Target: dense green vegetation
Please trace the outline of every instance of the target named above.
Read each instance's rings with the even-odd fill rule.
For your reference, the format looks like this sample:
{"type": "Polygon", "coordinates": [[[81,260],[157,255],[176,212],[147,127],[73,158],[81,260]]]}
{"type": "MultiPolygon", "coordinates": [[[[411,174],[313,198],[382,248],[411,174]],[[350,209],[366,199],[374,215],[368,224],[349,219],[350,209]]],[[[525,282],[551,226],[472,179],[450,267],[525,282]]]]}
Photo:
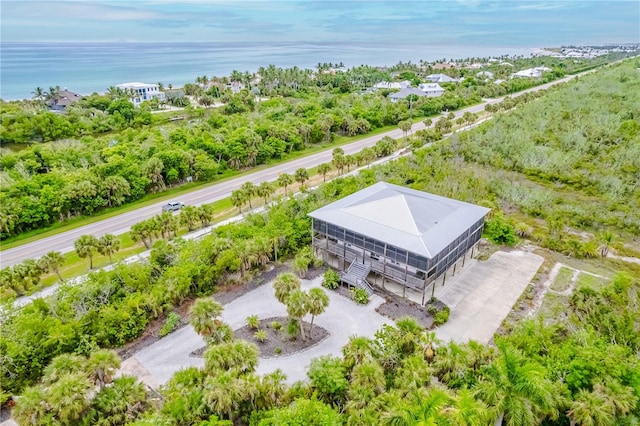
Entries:
{"type": "MultiPolygon", "coordinates": [[[[95,399],[61,398],[62,383],[72,384],[85,396],[90,369],[75,367],[47,388],[56,355],[73,353],[90,357],[98,347],[116,347],[139,336],[150,321],[169,312],[176,303],[214,291],[219,286],[248,278],[249,273],[277,256],[292,255],[310,242],[307,211],[381,180],[493,207],[487,232],[504,244],[519,236],[573,257],[598,257],[614,243],[614,237],[625,241],[640,233],[640,163],[636,154],[640,141],[637,101],[640,97],[640,62],[632,60],[583,77],[518,108],[500,113],[490,122],[385,165],[364,169],[358,176],[336,179],[299,198],[283,201],[263,215],[250,215],[246,222],[224,226],[200,241],[156,241],[148,264],[119,265],[114,271],[94,273],[81,287],[63,287],[55,297],[4,313],[0,342],[3,393],[25,393],[18,412],[52,424],[80,424],[79,413],[91,412],[97,424],[124,424],[111,419],[113,404],[98,405],[95,399]],[[46,399],[49,405],[26,403],[46,399]]],[[[383,327],[374,338],[355,337],[343,348],[343,356],[314,359],[308,372],[309,383],[286,387],[281,371],[260,377],[255,374],[257,351],[249,344],[225,338],[209,340],[204,368],[182,370],[164,387],[162,407],[126,412],[135,425],[171,425],[226,424],[225,420],[260,425],[301,424],[487,424],[501,418],[506,425],[635,424],[640,420],[640,332],[640,267],[605,258],[591,262],[614,273],[611,281],[584,274],[565,307],[562,321],[546,318],[512,324],[493,346],[436,342],[434,335],[421,329],[412,319],[400,319],[394,327],[383,327]]],[[[121,398],[146,405],[131,383],[121,383],[121,398]]],[[[413,146],[419,146],[426,134],[417,134],[413,146]]],[[[204,317],[206,321],[219,326],[214,316],[204,317]]]]}
{"type": "MultiPolygon", "coordinates": [[[[510,58],[516,69],[543,64],[554,69],[539,79],[507,79],[499,84],[473,78],[475,70],[450,70],[456,77],[469,77],[460,84],[446,83],[447,92],[440,98],[420,98],[409,102],[389,103],[387,90],[362,95],[360,91],[382,80],[407,79],[417,83],[434,70],[427,65],[401,64],[384,71],[364,66],[338,72],[327,72],[326,65],[320,64],[318,73],[299,69],[261,68],[255,78],[247,73],[233,73],[230,78],[199,77],[196,84],[186,85],[183,91],[205,107],[217,100],[226,105],[214,110],[197,107],[180,112],[181,121],[169,121],[171,113],[151,114],[152,104],[135,109],[126,99],[127,93],[112,88],[104,95],[90,95],[61,114],[47,111],[42,93],[32,102],[2,103],[0,143],[14,142],[57,141],[48,143],[37,143],[17,152],[0,151],[0,240],[75,217],[92,215],[103,210],[139,200],[147,194],[190,181],[203,182],[212,181],[228,170],[252,167],[313,145],[332,140],[335,135],[356,136],[386,126],[408,123],[412,117],[433,115],[479,102],[482,96],[500,96],[518,91],[616,59],[615,55],[588,60],[566,61],[554,58],[510,58]],[[234,95],[228,87],[229,81],[243,84],[247,87],[234,95]],[[271,99],[258,101],[259,97],[267,95],[271,99]]],[[[496,64],[488,65],[498,78],[507,77],[514,69],[496,64]]],[[[55,87],[48,97],[55,100],[55,87]]]]}

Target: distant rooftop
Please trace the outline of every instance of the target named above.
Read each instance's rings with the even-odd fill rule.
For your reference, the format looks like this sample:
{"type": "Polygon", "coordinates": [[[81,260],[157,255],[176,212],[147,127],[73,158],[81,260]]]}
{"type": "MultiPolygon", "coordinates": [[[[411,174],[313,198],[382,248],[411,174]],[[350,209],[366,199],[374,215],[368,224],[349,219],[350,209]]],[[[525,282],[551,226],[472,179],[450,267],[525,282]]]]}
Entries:
{"type": "Polygon", "coordinates": [[[380,182],[310,213],[310,217],[335,225],[390,244],[427,258],[433,258],[449,244],[489,212],[487,208],[384,182],[380,182]]]}

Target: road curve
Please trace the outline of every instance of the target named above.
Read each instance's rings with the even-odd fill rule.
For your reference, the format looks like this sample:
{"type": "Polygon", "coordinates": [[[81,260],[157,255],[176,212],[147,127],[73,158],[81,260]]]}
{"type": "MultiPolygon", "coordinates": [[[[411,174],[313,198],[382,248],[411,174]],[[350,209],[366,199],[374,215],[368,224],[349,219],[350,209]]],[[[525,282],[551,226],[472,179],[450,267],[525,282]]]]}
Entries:
{"type": "MultiPolygon", "coordinates": [[[[132,225],[161,213],[161,206],[167,202],[163,201],[147,206],[53,236],[45,238],[0,252],[0,266],[5,267],[21,262],[26,259],[39,257],[53,250],[64,253],[74,250],[74,243],[81,235],[92,235],[99,237],[105,234],[121,234],[127,232],[132,225]]],[[[179,199],[187,205],[199,205],[213,202],[228,197],[232,191],[240,188],[243,183],[249,181],[255,184],[265,181],[275,181],[280,173],[292,173],[299,168],[312,168],[322,163],[331,161],[333,147],[324,151],[261,170],[223,182],[213,183],[205,188],[181,195],[179,199]]],[[[401,129],[396,129],[384,133],[364,138],[342,147],[346,154],[354,154],[366,147],[374,146],[381,138],[388,136],[395,139],[403,137],[401,129]]],[[[482,112],[487,104],[493,104],[501,102],[504,98],[485,100],[480,104],[463,109],[454,112],[456,118],[467,112],[475,113],[482,112]]],[[[558,80],[528,89],[513,96],[528,92],[538,91],[569,80],[577,76],[569,76],[558,80]]],[[[423,121],[413,124],[412,131],[420,130],[425,128],[423,121]]]]}

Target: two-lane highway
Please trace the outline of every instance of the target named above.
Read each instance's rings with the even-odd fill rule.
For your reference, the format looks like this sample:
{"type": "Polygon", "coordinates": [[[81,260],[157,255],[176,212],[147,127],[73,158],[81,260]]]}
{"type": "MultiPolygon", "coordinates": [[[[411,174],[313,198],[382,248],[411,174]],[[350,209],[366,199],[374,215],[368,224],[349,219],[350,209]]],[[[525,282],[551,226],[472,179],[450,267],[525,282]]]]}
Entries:
{"type": "MultiPolygon", "coordinates": [[[[64,253],[74,250],[73,244],[81,235],[92,235],[99,237],[105,234],[121,234],[127,232],[132,225],[161,213],[161,206],[167,202],[163,201],[56,235],[0,252],[0,266],[5,267],[18,263],[29,258],[37,258],[53,250],[64,253]]],[[[332,148],[324,151],[226,181],[212,184],[205,188],[179,196],[179,200],[188,205],[199,205],[216,201],[228,197],[232,191],[240,188],[243,183],[249,181],[256,184],[266,181],[275,181],[280,173],[292,173],[299,168],[311,168],[325,162],[330,162],[332,158],[332,148]]],[[[367,137],[342,147],[346,154],[354,154],[366,147],[374,146],[379,140],[386,136],[396,139],[403,137],[403,133],[399,128],[378,135],[367,137]]],[[[454,112],[456,117],[461,117],[466,111],[474,113],[482,112],[487,104],[499,103],[504,98],[498,98],[484,101],[483,103],[454,112]]],[[[568,80],[575,77],[570,76],[559,80],[529,89],[513,96],[526,92],[537,91],[568,80]]],[[[426,128],[423,122],[419,122],[413,125],[412,132],[426,128]]]]}

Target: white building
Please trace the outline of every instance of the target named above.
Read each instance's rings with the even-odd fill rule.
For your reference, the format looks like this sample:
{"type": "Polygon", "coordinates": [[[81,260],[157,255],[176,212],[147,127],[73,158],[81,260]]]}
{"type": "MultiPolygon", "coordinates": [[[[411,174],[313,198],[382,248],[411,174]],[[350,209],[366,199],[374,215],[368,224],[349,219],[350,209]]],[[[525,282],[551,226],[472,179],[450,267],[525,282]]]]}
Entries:
{"type": "Polygon", "coordinates": [[[382,81],[378,83],[377,83],[372,87],[375,89],[403,89],[407,88],[411,86],[411,82],[406,80],[405,81],[399,82],[392,82],[382,81]]]}
{"type": "Polygon", "coordinates": [[[160,101],[165,101],[165,93],[159,90],[158,85],[154,84],[149,84],[138,82],[131,82],[117,85],[118,88],[128,90],[133,90],[136,95],[129,99],[137,108],[140,104],[145,101],[149,101],[156,98],[160,101]]]}
{"type": "Polygon", "coordinates": [[[552,71],[549,67],[540,66],[542,67],[537,67],[529,69],[519,71],[511,75],[512,78],[540,78],[544,72],[552,71]]]}
{"type": "Polygon", "coordinates": [[[435,83],[423,83],[418,86],[418,89],[425,93],[428,97],[438,97],[444,94],[445,90],[445,89],[440,86],[439,84],[435,83]]]}

